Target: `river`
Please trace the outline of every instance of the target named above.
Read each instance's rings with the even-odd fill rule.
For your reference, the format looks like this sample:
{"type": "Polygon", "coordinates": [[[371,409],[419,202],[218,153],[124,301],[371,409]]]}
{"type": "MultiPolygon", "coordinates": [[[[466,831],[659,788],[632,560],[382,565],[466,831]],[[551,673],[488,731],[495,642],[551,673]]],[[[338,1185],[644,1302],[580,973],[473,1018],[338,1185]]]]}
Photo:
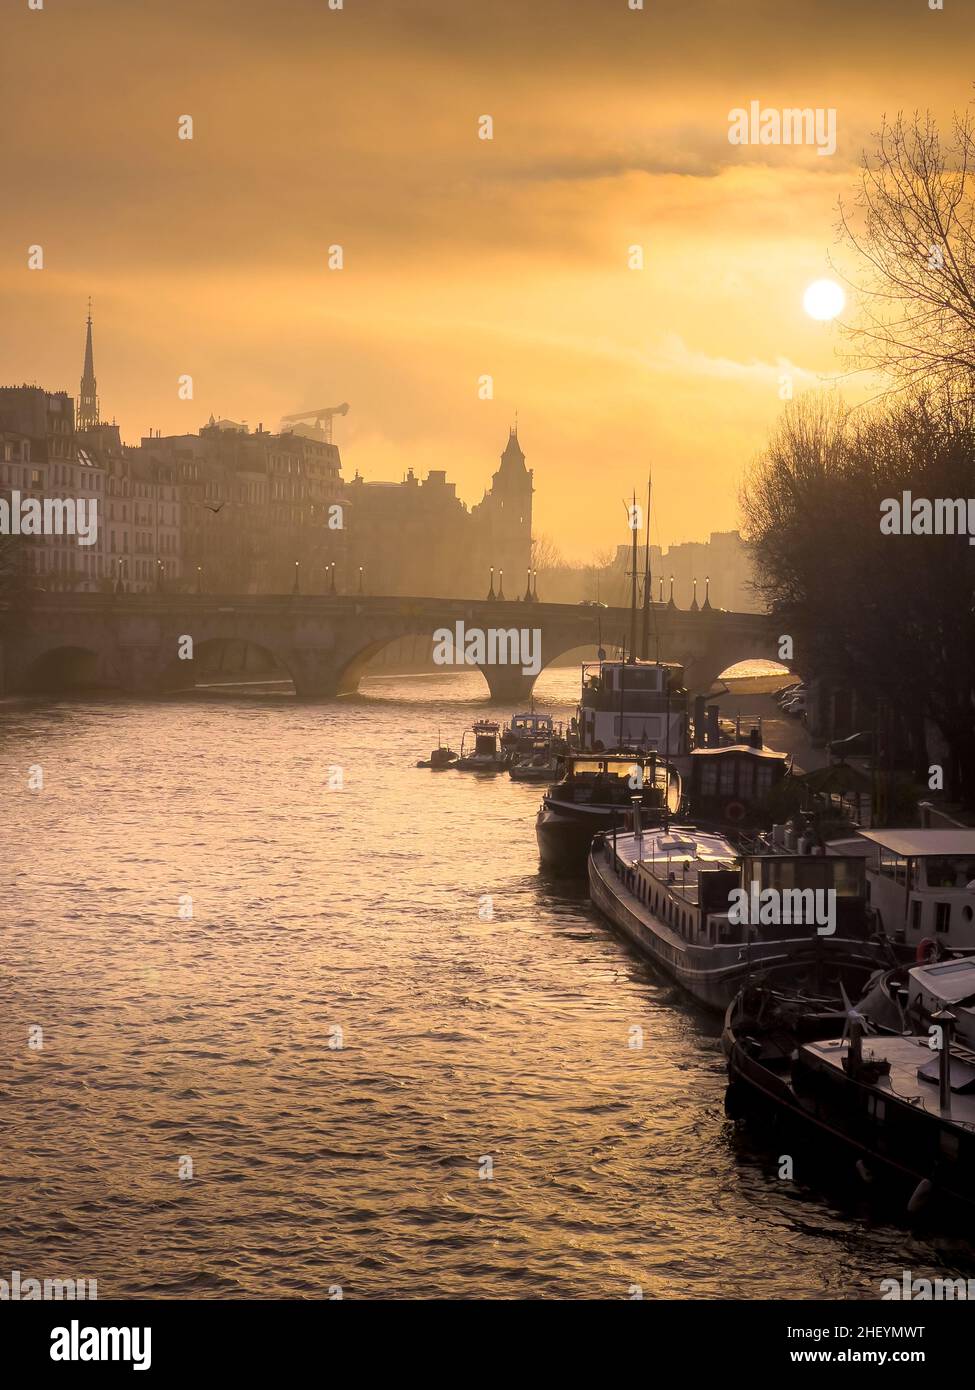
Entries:
{"type": "MultiPolygon", "coordinates": [[[[723,1114],[724,1067],[715,1020],[697,1012],[613,935],[577,886],[541,878],[532,824],[540,789],[508,780],[415,769],[442,732],[456,746],[470,719],[486,713],[480,675],[373,680],[357,699],[309,705],[283,695],[132,702],[125,699],[17,700],[0,705],[0,782],[5,798],[0,1111],[5,1159],[0,1172],[0,1275],[97,1278],[99,1297],[506,1298],[877,1298],[881,1278],[956,1274],[962,1249],[878,1224],[779,1179],[772,1159],[749,1152],[723,1114]]],[[[555,669],[539,678],[538,704],[566,717],[577,688],[576,672],[555,669]]]]}

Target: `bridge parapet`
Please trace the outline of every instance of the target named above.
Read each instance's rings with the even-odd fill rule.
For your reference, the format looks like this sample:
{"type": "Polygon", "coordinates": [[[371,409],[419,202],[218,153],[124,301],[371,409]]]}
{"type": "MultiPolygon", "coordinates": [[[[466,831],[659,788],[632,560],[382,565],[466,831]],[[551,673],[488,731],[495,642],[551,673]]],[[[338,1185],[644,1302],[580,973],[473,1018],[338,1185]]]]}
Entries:
{"type": "MultiPolygon", "coordinates": [[[[467,629],[539,631],[542,669],[575,647],[594,646],[599,639],[609,649],[628,639],[630,616],[628,609],[476,599],[349,595],[264,595],[44,593],[0,614],[0,641],[6,694],[30,689],[44,660],[59,649],[92,653],[101,670],[115,670],[120,686],[137,694],[189,685],[189,665],[180,659],[180,642],[190,636],[194,645],[232,640],[264,648],[290,675],[300,696],[326,697],[353,692],[369,659],[390,641],[464,623],[467,629]]],[[[654,604],[651,625],[651,646],[662,658],[683,663],[691,688],[706,688],[721,671],[741,658],[775,656],[775,631],[768,616],[712,610],[692,612],[654,604]]],[[[493,698],[498,702],[526,700],[536,679],[516,666],[481,666],[493,698]]]]}

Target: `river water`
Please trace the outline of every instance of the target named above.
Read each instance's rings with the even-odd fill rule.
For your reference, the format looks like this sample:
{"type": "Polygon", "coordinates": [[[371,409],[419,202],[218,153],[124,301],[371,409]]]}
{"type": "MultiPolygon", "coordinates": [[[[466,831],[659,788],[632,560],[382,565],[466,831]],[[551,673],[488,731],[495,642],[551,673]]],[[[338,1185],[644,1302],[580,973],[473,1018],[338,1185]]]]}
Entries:
{"type": "MultiPolygon", "coordinates": [[[[442,732],[456,746],[470,719],[487,713],[479,674],[374,680],[357,699],[308,705],[286,696],[198,698],[136,704],[122,699],[8,702],[0,707],[0,787],[5,800],[0,1103],[0,1277],[96,1277],[100,1297],[420,1297],[671,1298],[877,1298],[882,1277],[955,1275],[967,1257],[951,1242],[918,1239],[779,1180],[774,1163],[744,1147],[723,1112],[724,1070],[716,1022],[694,1010],[611,933],[578,886],[541,878],[532,826],[540,789],[497,779],[415,769],[442,732]],[[43,788],[29,790],[30,768],[41,769],[43,788]]],[[[573,671],[543,672],[537,703],[565,717],[578,687],[573,671]]]]}

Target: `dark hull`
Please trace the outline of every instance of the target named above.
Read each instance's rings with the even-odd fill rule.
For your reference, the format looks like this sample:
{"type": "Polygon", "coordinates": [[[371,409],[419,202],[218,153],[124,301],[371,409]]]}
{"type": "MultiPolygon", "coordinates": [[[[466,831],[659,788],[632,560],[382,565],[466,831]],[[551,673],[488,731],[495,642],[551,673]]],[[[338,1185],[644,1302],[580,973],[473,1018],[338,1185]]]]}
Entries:
{"type": "Polygon", "coordinates": [[[606,866],[606,855],[597,849],[589,856],[588,867],[591,900],[617,930],[695,1000],[706,1007],[723,1014],[748,979],[760,972],[765,979],[790,987],[821,987],[826,979],[838,989],[840,983],[857,997],[880,960],[870,944],[834,937],[801,941],[786,939],[753,943],[747,954],[738,943],[716,946],[690,944],[634,896],[606,866]]]}
{"type": "Polygon", "coordinates": [[[798,1086],[788,1061],[770,1065],[763,1056],[754,1056],[747,1042],[737,1035],[732,1019],[737,1002],[728,1008],[722,1040],[728,1059],[729,1085],[724,1108],[732,1119],[746,1121],[755,1132],[772,1143],[775,1152],[802,1155],[794,1176],[822,1187],[827,1174],[830,1186],[845,1186],[861,1199],[867,1195],[889,1207],[890,1214],[904,1219],[949,1220],[975,1232],[975,1150],[947,1160],[937,1118],[905,1106],[901,1115],[892,1114],[889,1106],[879,1121],[869,1105],[870,1088],[848,1081],[831,1095],[805,1090],[800,1069],[798,1086]],[[792,1149],[784,1147],[788,1137],[799,1141],[792,1149]]]}
{"type": "Polygon", "coordinates": [[[536,833],[541,863],[545,868],[562,875],[582,877],[586,876],[588,856],[594,835],[599,831],[612,831],[614,823],[619,830],[624,829],[627,813],[624,809],[606,807],[603,812],[587,811],[585,817],[580,813],[572,814],[572,807],[556,811],[547,803],[543,803],[536,821],[536,833]]]}

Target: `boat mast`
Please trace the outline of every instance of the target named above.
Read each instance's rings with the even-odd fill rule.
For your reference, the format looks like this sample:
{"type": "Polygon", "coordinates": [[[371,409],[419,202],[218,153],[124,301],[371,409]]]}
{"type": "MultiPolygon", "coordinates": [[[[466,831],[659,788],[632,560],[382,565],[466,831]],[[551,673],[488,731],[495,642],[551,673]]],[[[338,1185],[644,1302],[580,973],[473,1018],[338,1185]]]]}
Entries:
{"type": "Polygon", "coordinates": [[[637,563],[638,529],[636,525],[637,515],[637,508],[634,489],[630,514],[630,522],[632,541],[631,586],[630,640],[629,645],[631,660],[635,658],[637,647],[637,590],[638,576],[637,563]]]}
{"type": "Polygon", "coordinates": [[[651,592],[650,546],[650,526],[652,475],[648,475],[648,483],[646,525],[645,562],[642,619],[641,650],[641,656],[645,661],[649,656],[649,627],[651,592]]]}

